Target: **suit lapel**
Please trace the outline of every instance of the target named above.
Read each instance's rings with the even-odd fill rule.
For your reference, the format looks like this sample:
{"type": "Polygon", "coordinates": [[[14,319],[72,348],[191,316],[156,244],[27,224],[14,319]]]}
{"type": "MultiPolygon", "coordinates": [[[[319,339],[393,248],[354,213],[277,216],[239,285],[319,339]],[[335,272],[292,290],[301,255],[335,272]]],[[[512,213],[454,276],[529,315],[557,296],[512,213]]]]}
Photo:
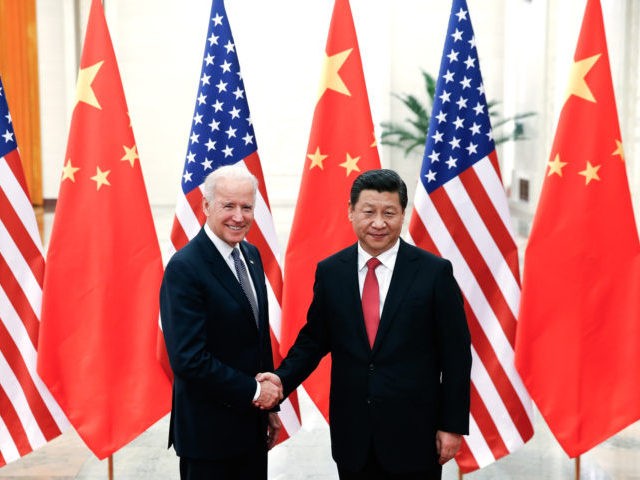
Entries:
{"type": "Polygon", "coordinates": [[[341,258],[342,264],[342,271],[338,278],[331,280],[343,282],[339,289],[344,292],[344,300],[343,308],[352,316],[351,312],[355,312],[353,318],[356,325],[358,340],[369,350],[370,348],[364,321],[361,298],[359,287],[358,268],[358,252],[357,243],[345,250],[341,258]]]}
{"type": "Polygon", "coordinates": [[[386,334],[389,330],[393,319],[412,283],[416,274],[417,264],[415,261],[415,255],[404,241],[400,238],[400,245],[388,291],[386,296],[378,330],[374,344],[373,351],[378,349],[386,334]]]}
{"type": "MultiPolygon", "coordinates": [[[[255,326],[251,306],[242,289],[237,279],[227,263],[211,240],[202,228],[195,239],[198,243],[204,261],[211,265],[209,271],[238,303],[244,306],[248,313],[248,317],[255,326]]],[[[243,248],[243,256],[245,251],[243,248]]]]}

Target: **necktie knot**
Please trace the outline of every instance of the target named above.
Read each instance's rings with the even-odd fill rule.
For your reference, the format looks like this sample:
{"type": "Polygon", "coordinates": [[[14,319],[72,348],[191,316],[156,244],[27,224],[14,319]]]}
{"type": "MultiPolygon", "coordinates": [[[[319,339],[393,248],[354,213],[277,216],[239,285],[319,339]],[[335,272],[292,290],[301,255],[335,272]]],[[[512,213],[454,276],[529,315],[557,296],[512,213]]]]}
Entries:
{"type": "Polygon", "coordinates": [[[370,271],[375,270],[380,264],[381,266],[381,262],[378,258],[374,257],[371,257],[366,263],[367,266],[370,271]]]}

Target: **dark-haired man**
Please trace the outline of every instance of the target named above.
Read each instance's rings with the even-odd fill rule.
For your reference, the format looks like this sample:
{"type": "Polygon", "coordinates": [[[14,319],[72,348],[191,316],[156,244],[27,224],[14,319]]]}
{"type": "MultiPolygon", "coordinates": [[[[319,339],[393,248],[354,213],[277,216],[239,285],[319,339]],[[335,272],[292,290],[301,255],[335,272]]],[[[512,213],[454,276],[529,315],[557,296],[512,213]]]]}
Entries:
{"type": "Polygon", "coordinates": [[[341,479],[441,479],[441,464],[453,458],[460,447],[462,435],[468,433],[471,358],[469,333],[464,313],[462,296],[453,275],[450,262],[406,243],[400,237],[407,201],[406,185],[394,171],[383,169],[364,172],[352,184],[348,215],[359,242],[320,262],[317,267],[312,301],[305,326],[275,374],[262,374],[275,382],[281,380],[285,395],[294,390],[313,370],[326,353],[332,354],[330,404],[330,424],[333,456],[341,479]]]}

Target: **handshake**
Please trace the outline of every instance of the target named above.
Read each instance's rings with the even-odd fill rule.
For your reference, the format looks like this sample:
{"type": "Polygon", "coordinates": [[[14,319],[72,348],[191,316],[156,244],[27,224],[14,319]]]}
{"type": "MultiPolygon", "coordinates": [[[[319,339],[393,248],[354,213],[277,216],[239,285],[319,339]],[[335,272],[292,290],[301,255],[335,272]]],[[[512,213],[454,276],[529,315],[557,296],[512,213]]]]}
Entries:
{"type": "Polygon", "coordinates": [[[254,406],[263,410],[269,410],[273,408],[283,400],[283,388],[281,380],[276,374],[268,372],[263,373],[258,373],[255,378],[260,384],[260,393],[257,399],[253,402],[254,406]]]}

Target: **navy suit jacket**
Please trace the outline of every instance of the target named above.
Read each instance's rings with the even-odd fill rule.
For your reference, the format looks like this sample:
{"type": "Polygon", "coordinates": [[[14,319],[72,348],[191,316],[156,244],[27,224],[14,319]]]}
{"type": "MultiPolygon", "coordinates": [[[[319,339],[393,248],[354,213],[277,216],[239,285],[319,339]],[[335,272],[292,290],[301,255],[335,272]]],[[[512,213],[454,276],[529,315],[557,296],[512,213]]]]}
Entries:
{"type": "Polygon", "coordinates": [[[462,296],[453,275],[450,262],[401,241],[373,349],[369,345],[363,319],[357,272],[357,245],[353,245],[320,262],[317,266],[313,298],[305,324],[288,354],[276,372],[282,379],[286,395],[298,386],[313,370],[324,355],[331,352],[330,423],[333,456],[337,463],[348,470],[359,471],[364,465],[371,444],[381,464],[389,472],[439,471],[435,440],[437,430],[463,434],[468,433],[470,393],[470,337],[464,313],[462,296]]]}
{"type": "Polygon", "coordinates": [[[246,242],[241,242],[240,246],[256,291],[259,310],[259,326],[257,325],[248,300],[232,271],[206,233],[202,230],[184,247],[173,255],[166,267],[160,293],[161,320],[170,363],[174,374],[173,393],[169,438],[179,456],[195,459],[218,460],[245,453],[263,445],[266,450],[267,413],[254,407],[252,401],[256,388],[255,374],[273,368],[268,316],[267,293],[261,259],[257,248],[246,242]]]}

